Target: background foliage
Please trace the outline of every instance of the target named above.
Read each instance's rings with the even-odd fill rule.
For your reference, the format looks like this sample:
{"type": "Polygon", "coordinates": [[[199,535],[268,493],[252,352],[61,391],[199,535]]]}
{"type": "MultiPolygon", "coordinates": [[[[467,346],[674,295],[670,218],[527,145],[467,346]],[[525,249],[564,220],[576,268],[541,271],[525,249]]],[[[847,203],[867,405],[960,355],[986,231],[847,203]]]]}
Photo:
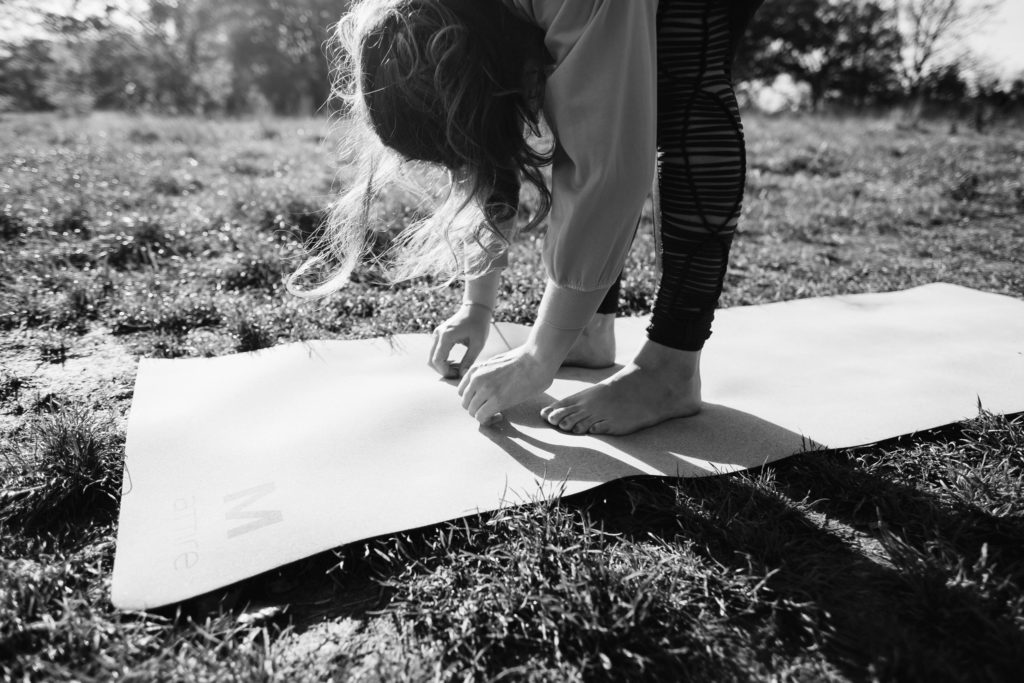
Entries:
{"type": "Polygon", "coordinates": [[[346,0],[148,0],[141,7],[108,4],[99,14],[47,10],[41,6],[7,3],[3,10],[39,30],[0,41],[0,95],[9,110],[55,109],[77,111],[95,108],[199,114],[272,111],[283,114],[312,114],[326,101],[329,91],[328,63],[322,49],[332,25],[349,4],[346,0]]]}
{"type": "MultiPolygon", "coordinates": [[[[256,112],[296,115],[320,112],[330,93],[330,76],[324,46],[332,26],[352,0],[135,0],[95,7],[90,13],[73,0],[63,9],[21,0],[5,0],[0,6],[9,23],[37,29],[14,31],[0,41],[0,109],[83,111],[95,108],[198,114],[238,114],[256,112]]],[[[1024,105],[1024,74],[1009,79],[964,50],[960,39],[992,15],[993,5],[955,0],[766,0],[754,19],[743,42],[736,66],[736,78],[754,84],[770,83],[785,75],[806,91],[800,103],[812,109],[828,106],[859,109],[910,103],[919,115],[924,108],[984,107],[988,115],[1013,111],[1024,105]]]]}

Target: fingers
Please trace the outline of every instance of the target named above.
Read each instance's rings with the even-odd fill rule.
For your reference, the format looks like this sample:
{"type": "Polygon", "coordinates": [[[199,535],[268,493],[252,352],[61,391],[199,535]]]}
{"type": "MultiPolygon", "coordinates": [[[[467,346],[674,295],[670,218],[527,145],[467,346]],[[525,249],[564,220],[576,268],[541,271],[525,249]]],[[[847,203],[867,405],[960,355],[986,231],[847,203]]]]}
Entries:
{"type": "Polygon", "coordinates": [[[430,353],[428,363],[432,368],[443,376],[450,379],[459,378],[459,366],[469,367],[464,358],[461,363],[452,363],[448,359],[453,347],[457,344],[470,344],[468,336],[450,328],[441,326],[434,330],[434,340],[430,353]]]}
{"type": "Polygon", "coordinates": [[[467,346],[467,350],[459,364],[459,373],[461,374],[468,371],[473,365],[483,349],[484,344],[471,342],[467,346]]]}
{"type": "MultiPolygon", "coordinates": [[[[462,398],[461,406],[481,424],[488,425],[494,424],[500,420],[500,397],[494,391],[482,386],[479,380],[474,382],[471,375],[466,375],[460,384],[459,394],[462,398]]],[[[472,373],[477,369],[474,367],[468,372],[472,373]]]]}
{"type": "Polygon", "coordinates": [[[428,357],[428,365],[443,376],[450,379],[457,379],[473,365],[484,348],[487,336],[487,328],[483,329],[481,333],[468,328],[464,325],[452,325],[447,322],[434,329],[432,345],[428,357]],[[467,348],[460,362],[452,362],[448,359],[453,347],[459,344],[463,345],[467,348]]]}
{"type": "Polygon", "coordinates": [[[463,376],[458,386],[458,394],[461,398],[466,393],[470,386],[472,379],[478,368],[477,366],[472,366],[463,376]]]}
{"type": "MultiPolygon", "coordinates": [[[[524,393],[529,393],[530,378],[524,378],[515,352],[507,352],[490,358],[479,364],[473,364],[465,373],[458,384],[458,393],[462,400],[462,407],[483,425],[493,424],[500,419],[500,410],[521,401],[524,393]]],[[[466,354],[480,354],[479,348],[475,347],[466,354]]]]}
{"type": "Polygon", "coordinates": [[[428,356],[427,362],[430,367],[436,369],[434,365],[434,360],[435,352],[438,347],[440,338],[440,332],[436,327],[432,335],[432,344],[428,356]]]}
{"type": "Polygon", "coordinates": [[[501,414],[498,410],[498,403],[493,400],[484,402],[473,416],[481,425],[489,426],[497,423],[501,418],[501,414]]]}
{"type": "Polygon", "coordinates": [[[498,397],[486,390],[471,387],[463,396],[462,405],[465,410],[481,424],[490,424],[498,414],[499,406],[498,397]]]}
{"type": "Polygon", "coordinates": [[[489,392],[479,390],[467,392],[463,398],[462,405],[465,410],[471,415],[475,417],[485,403],[489,402],[493,402],[493,397],[489,395],[489,392]]]}
{"type": "Polygon", "coordinates": [[[445,349],[445,334],[438,328],[434,330],[432,345],[428,357],[428,365],[437,372],[443,375],[447,374],[447,358],[451,348],[450,343],[445,349]]]}
{"type": "Polygon", "coordinates": [[[438,330],[435,334],[434,342],[430,353],[429,364],[434,370],[443,375],[448,375],[449,367],[448,357],[455,342],[448,332],[442,332],[438,330]]]}

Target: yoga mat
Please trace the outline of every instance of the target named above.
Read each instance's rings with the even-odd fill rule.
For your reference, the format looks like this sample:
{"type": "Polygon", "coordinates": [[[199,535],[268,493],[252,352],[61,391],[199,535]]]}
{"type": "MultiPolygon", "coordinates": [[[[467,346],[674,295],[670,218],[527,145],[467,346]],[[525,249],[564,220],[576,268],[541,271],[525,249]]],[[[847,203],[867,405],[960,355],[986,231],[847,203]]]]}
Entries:
{"type": "MultiPolygon", "coordinates": [[[[124,484],[112,585],[113,604],[126,609],[153,608],[196,596],[332,547],[561,493],[573,494],[619,478],[636,475],[701,476],[750,468],[807,450],[856,446],[976,416],[978,401],[990,412],[1024,412],[1024,301],[946,284],[933,284],[901,292],[830,297],[720,310],[701,362],[705,408],[698,416],[672,421],[626,437],[564,435],[538,418],[540,408],[612,373],[565,368],[547,393],[510,410],[496,427],[481,427],[461,409],[454,381],[444,381],[426,366],[430,335],[398,335],[390,339],[300,342],[216,359],[141,359],[128,425],[124,484]]],[[[645,319],[617,320],[618,362],[627,362],[644,338],[645,319]]],[[[499,323],[490,335],[486,354],[498,353],[526,338],[529,328],[499,323]]]]}

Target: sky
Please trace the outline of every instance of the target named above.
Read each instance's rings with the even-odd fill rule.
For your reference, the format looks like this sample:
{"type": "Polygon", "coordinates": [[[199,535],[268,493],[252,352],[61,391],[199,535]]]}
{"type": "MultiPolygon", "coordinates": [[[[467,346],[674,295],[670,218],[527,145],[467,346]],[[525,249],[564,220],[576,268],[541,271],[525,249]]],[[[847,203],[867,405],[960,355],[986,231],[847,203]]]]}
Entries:
{"type": "Polygon", "coordinates": [[[1010,76],[1024,72],[1024,0],[1003,0],[999,13],[967,40],[971,48],[1005,75],[1010,76]]]}

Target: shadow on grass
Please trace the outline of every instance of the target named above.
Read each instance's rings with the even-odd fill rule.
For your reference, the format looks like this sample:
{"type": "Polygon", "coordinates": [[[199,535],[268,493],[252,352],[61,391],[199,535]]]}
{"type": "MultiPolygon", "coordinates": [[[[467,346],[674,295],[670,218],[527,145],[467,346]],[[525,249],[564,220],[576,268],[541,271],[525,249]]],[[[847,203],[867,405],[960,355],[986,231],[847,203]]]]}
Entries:
{"type": "Polygon", "coordinates": [[[610,531],[638,540],[653,536],[670,543],[682,536],[702,543],[708,556],[726,566],[767,574],[767,596],[776,601],[776,627],[780,645],[793,652],[811,647],[849,677],[888,680],[1014,680],[1024,666],[1024,635],[1021,631],[1017,583],[1022,575],[1022,529],[966,506],[954,509],[914,487],[866,472],[843,454],[833,453],[804,457],[769,470],[758,479],[743,476],[680,480],[673,484],[638,482],[624,484],[591,513],[610,531]],[[899,501],[887,523],[877,512],[876,501],[899,501]],[[998,579],[984,558],[996,554],[1006,562],[998,579]],[[631,506],[630,515],[620,514],[625,503],[631,506]]]}

